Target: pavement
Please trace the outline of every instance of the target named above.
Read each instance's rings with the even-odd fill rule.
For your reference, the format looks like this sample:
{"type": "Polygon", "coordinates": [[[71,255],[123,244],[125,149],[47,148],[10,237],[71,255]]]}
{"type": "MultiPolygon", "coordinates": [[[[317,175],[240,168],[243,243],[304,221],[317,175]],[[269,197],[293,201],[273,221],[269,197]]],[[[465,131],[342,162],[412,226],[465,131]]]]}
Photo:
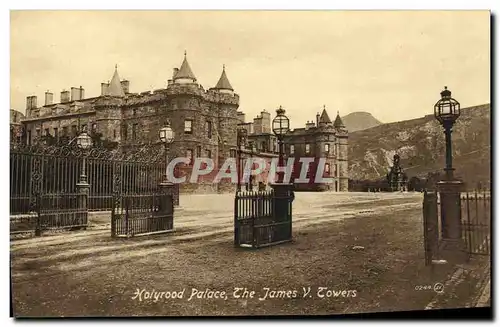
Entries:
{"type": "Polygon", "coordinates": [[[287,286],[302,283],[346,283],[363,289],[367,293],[344,303],[315,300],[302,303],[291,302],[282,308],[288,314],[294,313],[363,312],[367,310],[390,310],[396,303],[401,309],[424,308],[426,302],[428,309],[439,308],[489,305],[488,269],[477,272],[477,265],[484,266],[487,261],[475,262],[458,267],[446,278],[448,271],[439,266],[434,273],[423,265],[421,219],[422,193],[296,193],[293,209],[294,221],[294,241],[292,245],[279,246],[256,252],[240,253],[232,247],[234,195],[181,195],[180,201],[182,209],[176,211],[174,223],[175,233],[164,236],[137,238],[126,240],[111,239],[109,227],[110,213],[95,213],[91,218],[92,227],[86,230],[11,241],[11,266],[17,312],[30,315],[121,314],[160,314],[179,315],[253,313],[281,314],[278,307],[259,302],[240,310],[240,302],[228,302],[226,306],[208,303],[187,305],[172,302],[170,307],[137,307],[136,303],[117,299],[118,294],[135,290],[136,285],[150,285],[228,287],[236,281],[251,286],[261,280],[267,283],[272,280],[278,285],[287,286]],[[442,282],[446,291],[441,294],[431,290],[416,291],[418,285],[434,285],[437,281],[442,282]],[[285,276],[277,274],[279,270],[288,272],[285,276]],[[462,303],[464,299],[471,299],[468,304],[462,303]]]}

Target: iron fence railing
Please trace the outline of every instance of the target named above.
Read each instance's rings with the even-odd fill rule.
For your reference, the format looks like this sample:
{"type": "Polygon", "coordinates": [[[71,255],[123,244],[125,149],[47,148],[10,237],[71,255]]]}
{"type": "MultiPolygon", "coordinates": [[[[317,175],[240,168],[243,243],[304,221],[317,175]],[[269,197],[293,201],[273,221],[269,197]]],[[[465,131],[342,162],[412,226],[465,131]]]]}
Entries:
{"type": "Polygon", "coordinates": [[[32,211],[26,214],[13,217],[10,220],[10,234],[18,234],[32,232],[39,237],[44,231],[57,230],[66,230],[87,228],[88,224],[88,211],[85,205],[86,198],[86,194],[76,193],[66,193],[64,194],[39,194],[35,200],[36,205],[32,207],[32,211]]]}
{"type": "MultiPolygon", "coordinates": [[[[163,180],[167,166],[161,151],[164,147],[157,148],[153,147],[133,152],[122,152],[115,150],[99,149],[95,148],[85,151],[76,147],[68,146],[30,146],[15,144],[11,144],[10,159],[10,215],[16,215],[29,213],[37,193],[42,194],[65,194],[76,193],[78,189],[77,184],[82,180],[81,176],[84,171],[89,186],[88,195],[88,210],[98,210],[111,211],[113,207],[113,197],[115,193],[126,193],[148,194],[156,191],[159,183],[163,180]],[[116,178],[120,178],[120,184],[115,183],[116,178]],[[116,189],[118,184],[120,189],[116,189]]],[[[179,205],[179,184],[174,186],[174,204],[179,205]]]]}
{"type": "MultiPolygon", "coordinates": [[[[460,206],[460,225],[461,235],[466,247],[469,258],[474,255],[491,255],[491,194],[489,190],[476,191],[472,192],[461,192],[458,205],[460,206]]],[[[441,199],[438,192],[424,192],[423,209],[424,235],[424,240],[425,260],[427,265],[431,264],[432,260],[438,257],[439,247],[439,241],[441,238],[442,229],[441,214],[441,199]]]]}
{"type": "Polygon", "coordinates": [[[116,207],[113,208],[112,215],[112,222],[111,231],[112,237],[129,237],[146,235],[169,232],[173,230],[173,216],[174,210],[172,194],[155,194],[142,195],[134,194],[124,194],[118,199],[115,202],[116,207]]]}
{"type": "Polygon", "coordinates": [[[491,196],[489,192],[479,192],[475,192],[462,194],[461,199],[462,218],[461,222],[462,226],[462,234],[470,255],[489,255],[491,251],[491,196]]]}
{"type": "Polygon", "coordinates": [[[292,202],[293,198],[289,193],[279,197],[273,190],[269,191],[249,191],[237,192],[235,198],[234,232],[235,244],[236,246],[256,248],[273,245],[291,240],[292,236],[291,228],[292,224],[292,202]]]}

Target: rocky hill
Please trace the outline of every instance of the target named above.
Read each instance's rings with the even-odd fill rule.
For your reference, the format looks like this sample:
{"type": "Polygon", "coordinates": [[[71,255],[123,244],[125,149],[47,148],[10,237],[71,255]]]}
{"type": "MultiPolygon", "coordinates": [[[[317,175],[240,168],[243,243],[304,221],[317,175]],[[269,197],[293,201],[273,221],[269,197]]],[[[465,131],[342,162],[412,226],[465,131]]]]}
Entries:
{"type": "Polygon", "coordinates": [[[368,112],[354,112],[342,117],[341,117],[344,124],[349,132],[353,132],[363,130],[377,126],[383,124],[379,121],[368,112]]]}
{"type": "MultiPolygon", "coordinates": [[[[409,178],[415,176],[423,179],[430,173],[441,172],[445,165],[445,141],[443,129],[433,115],[429,115],[422,118],[380,125],[366,130],[349,133],[349,170],[350,178],[354,180],[377,179],[385,176],[392,163],[393,156],[397,150],[401,158],[401,164],[409,178]]],[[[454,126],[452,136],[453,166],[456,170],[454,174],[468,184],[468,188],[474,188],[478,182],[490,182],[490,162],[491,155],[490,132],[491,123],[490,118],[490,104],[486,104],[462,109],[461,115],[454,126]]]]}

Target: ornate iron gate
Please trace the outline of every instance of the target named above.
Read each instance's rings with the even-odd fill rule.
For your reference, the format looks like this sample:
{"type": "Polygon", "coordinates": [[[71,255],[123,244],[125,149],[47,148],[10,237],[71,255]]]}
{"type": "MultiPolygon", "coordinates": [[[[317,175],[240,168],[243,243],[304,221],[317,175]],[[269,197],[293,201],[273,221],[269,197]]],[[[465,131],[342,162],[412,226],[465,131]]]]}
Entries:
{"type": "Polygon", "coordinates": [[[292,240],[292,208],[293,194],[287,193],[280,196],[273,191],[265,191],[251,192],[245,191],[236,193],[235,199],[234,230],[234,242],[235,246],[256,248],[275,245],[292,240]]]}
{"type": "Polygon", "coordinates": [[[10,217],[10,234],[22,234],[34,231],[35,236],[41,236],[43,231],[52,230],[80,229],[88,226],[87,192],[81,192],[77,179],[81,168],[83,153],[80,149],[68,146],[59,147],[47,146],[32,146],[20,144],[11,144],[10,155],[10,212],[15,215],[10,217]]]}
{"type": "MultiPolygon", "coordinates": [[[[460,203],[461,207],[461,232],[463,240],[466,245],[467,252],[470,257],[474,255],[491,255],[491,195],[488,191],[480,193],[476,191],[471,194],[467,193],[462,194],[460,203]]],[[[439,194],[435,192],[424,192],[423,209],[424,237],[425,263],[429,266],[434,258],[436,260],[439,249],[439,241],[441,228],[439,219],[440,215],[439,198],[439,194]]]]}
{"type": "Polygon", "coordinates": [[[87,150],[83,150],[74,145],[59,146],[39,144],[28,145],[24,144],[11,144],[10,159],[10,197],[11,233],[24,233],[35,230],[35,235],[41,235],[43,230],[85,228],[88,222],[88,210],[108,210],[116,215],[122,210],[128,209],[127,222],[134,217],[145,216],[142,212],[147,211],[160,222],[153,224],[151,219],[147,224],[134,222],[137,226],[130,234],[134,235],[172,229],[168,220],[173,211],[165,203],[179,204],[179,185],[171,185],[167,197],[160,188],[166,171],[165,155],[159,147],[146,145],[132,149],[109,149],[94,147],[87,150]],[[162,203],[159,210],[158,200],[162,203]]]}
{"type": "Polygon", "coordinates": [[[124,177],[129,181],[130,177],[126,172],[131,163],[131,158],[126,158],[129,160],[115,160],[113,170],[113,205],[111,217],[111,237],[126,237],[141,236],[162,233],[173,231],[173,221],[176,184],[162,183],[158,178],[157,169],[147,169],[150,165],[155,168],[155,161],[149,162],[134,162],[142,164],[145,172],[144,181],[147,185],[156,185],[150,192],[134,192],[134,188],[130,188],[130,184],[124,183],[124,177]]]}
{"type": "Polygon", "coordinates": [[[173,231],[173,220],[174,208],[171,194],[161,194],[157,193],[148,195],[128,194],[120,196],[116,202],[112,212],[112,224],[111,222],[112,237],[127,237],[140,236],[163,233],[173,231]]]}
{"type": "Polygon", "coordinates": [[[461,199],[462,207],[462,234],[468,250],[469,255],[490,255],[491,250],[491,194],[488,192],[484,192],[480,193],[476,191],[472,194],[467,193],[462,195],[461,199]]]}

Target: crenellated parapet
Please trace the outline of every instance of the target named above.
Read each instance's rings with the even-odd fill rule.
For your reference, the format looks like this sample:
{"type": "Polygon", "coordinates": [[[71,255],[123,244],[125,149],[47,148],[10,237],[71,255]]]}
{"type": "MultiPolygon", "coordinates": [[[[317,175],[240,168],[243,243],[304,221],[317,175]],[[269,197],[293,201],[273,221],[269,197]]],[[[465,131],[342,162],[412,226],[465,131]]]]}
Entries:
{"type": "Polygon", "coordinates": [[[220,103],[234,105],[239,106],[239,101],[240,99],[238,94],[234,93],[222,93],[215,89],[209,89],[204,95],[204,99],[209,102],[220,103]]]}
{"type": "Polygon", "coordinates": [[[203,97],[205,93],[205,91],[201,85],[195,83],[183,84],[178,84],[172,83],[174,84],[169,84],[167,88],[163,90],[165,90],[165,94],[170,96],[179,95],[185,95],[203,97]]]}
{"type": "Polygon", "coordinates": [[[114,108],[121,107],[125,102],[123,98],[119,97],[105,95],[100,97],[94,102],[94,107],[97,109],[110,108],[114,108]]]}
{"type": "Polygon", "coordinates": [[[159,89],[161,90],[156,90],[152,92],[149,91],[138,94],[128,94],[125,101],[125,105],[130,107],[139,106],[143,106],[156,103],[167,100],[167,93],[166,89],[159,89]]]}

